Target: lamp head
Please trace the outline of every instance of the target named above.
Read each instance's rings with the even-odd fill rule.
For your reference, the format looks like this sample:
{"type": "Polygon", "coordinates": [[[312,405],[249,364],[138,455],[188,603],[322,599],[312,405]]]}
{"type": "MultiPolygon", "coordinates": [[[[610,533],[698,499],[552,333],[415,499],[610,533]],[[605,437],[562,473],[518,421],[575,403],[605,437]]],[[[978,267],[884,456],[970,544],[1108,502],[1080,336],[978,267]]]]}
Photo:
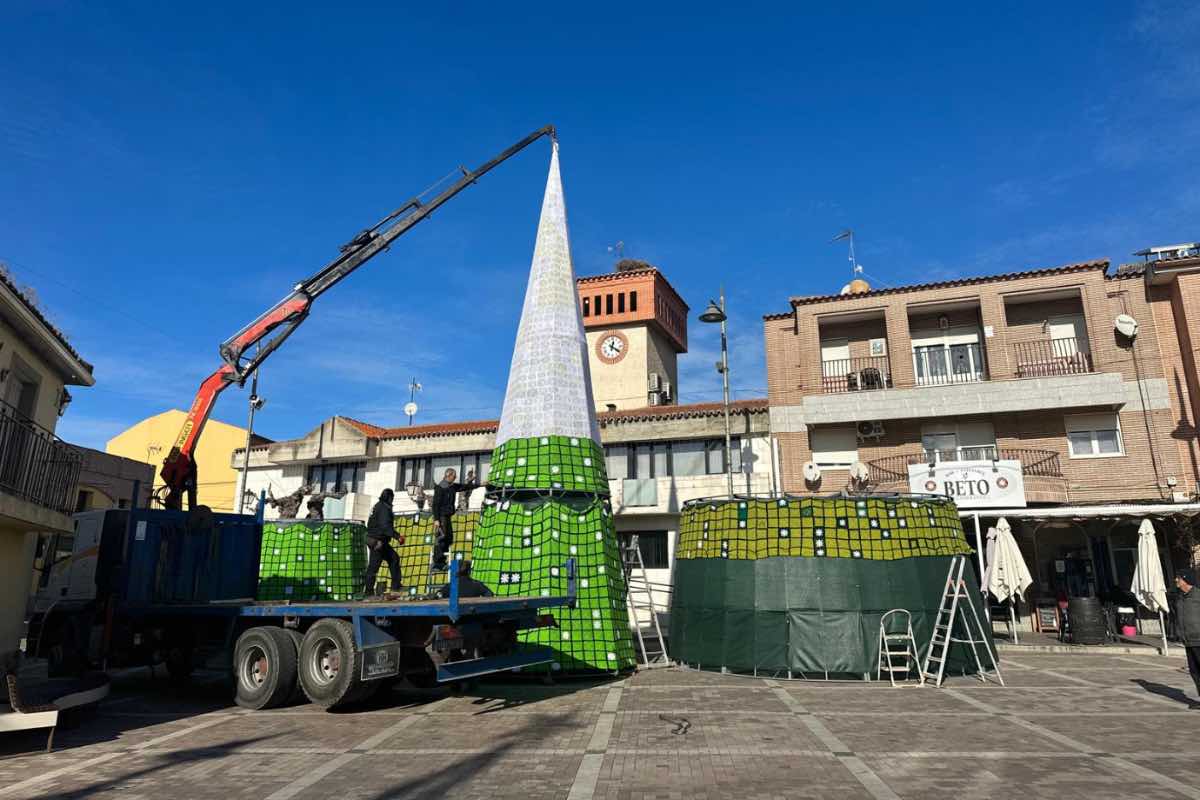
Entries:
{"type": "Polygon", "coordinates": [[[703,322],[708,323],[718,323],[726,321],[727,317],[725,313],[715,302],[710,300],[708,307],[699,315],[698,319],[703,322]]]}

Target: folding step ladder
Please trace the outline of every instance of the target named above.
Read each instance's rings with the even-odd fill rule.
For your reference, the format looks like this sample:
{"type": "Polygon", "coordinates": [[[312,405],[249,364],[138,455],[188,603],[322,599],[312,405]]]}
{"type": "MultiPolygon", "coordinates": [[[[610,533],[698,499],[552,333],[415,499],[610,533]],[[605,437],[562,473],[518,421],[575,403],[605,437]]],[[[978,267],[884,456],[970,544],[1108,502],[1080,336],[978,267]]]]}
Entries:
{"type": "Polygon", "coordinates": [[[922,683],[929,681],[939,688],[942,684],[947,660],[952,643],[967,644],[974,658],[980,680],[985,682],[993,675],[1002,687],[1003,680],[995,653],[987,637],[970,591],[963,578],[964,572],[967,567],[965,555],[953,556],[948,572],[942,600],[934,624],[930,643],[921,672],[922,683]],[[980,644],[991,664],[990,670],[985,670],[979,651],[980,644]],[[963,636],[956,636],[956,623],[963,636]],[[961,602],[965,600],[966,612],[962,611],[961,602]]]}
{"type": "Polygon", "coordinates": [[[877,667],[877,676],[880,681],[886,673],[893,687],[906,683],[910,677],[915,675],[919,683],[923,682],[923,678],[909,611],[905,609],[892,609],[883,615],[880,622],[877,667]],[[903,676],[898,683],[897,675],[903,676]]]}
{"type": "Polygon", "coordinates": [[[627,591],[627,606],[630,619],[641,653],[641,667],[652,667],[671,666],[659,621],[659,612],[654,599],[654,586],[650,580],[642,557],[637,534],[631,534],[627,540],[621,539],[620,550],[627,591]],[[643,633],[639,612],[648,614],[651,621],[651,634],[643,633]]]}

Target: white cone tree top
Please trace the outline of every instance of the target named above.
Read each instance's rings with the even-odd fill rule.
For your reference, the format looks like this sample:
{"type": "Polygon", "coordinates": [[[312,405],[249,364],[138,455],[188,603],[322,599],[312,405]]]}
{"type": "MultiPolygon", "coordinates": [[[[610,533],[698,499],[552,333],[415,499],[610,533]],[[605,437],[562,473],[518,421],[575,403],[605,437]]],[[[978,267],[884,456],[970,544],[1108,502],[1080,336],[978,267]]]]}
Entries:
{"type": "Polygon", "coordinates": [[[496,442],[497,446],[511,439],[556,435],[590,438],[599,443],[599,432],[593,401],[586,337],[578,304],[576,283],[570,251],[565,206],[558,159],[558,144],[554,142],[528,284],[516,340],[496,442]]]}

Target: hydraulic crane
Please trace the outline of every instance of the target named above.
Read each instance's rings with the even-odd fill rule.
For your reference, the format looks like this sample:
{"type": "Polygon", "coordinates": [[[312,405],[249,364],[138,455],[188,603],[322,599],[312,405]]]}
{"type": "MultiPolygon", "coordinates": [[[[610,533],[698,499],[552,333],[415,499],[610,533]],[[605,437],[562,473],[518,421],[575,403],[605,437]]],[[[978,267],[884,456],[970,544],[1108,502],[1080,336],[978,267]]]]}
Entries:
{"type": "Polygon", "coordinates": [[[201,383],[180,432],[161,469],[164,484],[161,502],[168,509],[181,509],[185,493],[189,508],[196,509],[197,472],[194,456],[195,448],[219,394],[233,382],[241,386],[260,364],[288,338],[307,317],[316,299],[344,279],[441,206],[479,178],[541,137],[557,138],[553,125],[548,125],[533,132],[474,170],[459,168],[462,174],[454,183],[426,202],[418,195],[342,246],[339,255],[314,274],[297,284],[287,296],[219,346],[219,353],[223,363],[201,383]]]}

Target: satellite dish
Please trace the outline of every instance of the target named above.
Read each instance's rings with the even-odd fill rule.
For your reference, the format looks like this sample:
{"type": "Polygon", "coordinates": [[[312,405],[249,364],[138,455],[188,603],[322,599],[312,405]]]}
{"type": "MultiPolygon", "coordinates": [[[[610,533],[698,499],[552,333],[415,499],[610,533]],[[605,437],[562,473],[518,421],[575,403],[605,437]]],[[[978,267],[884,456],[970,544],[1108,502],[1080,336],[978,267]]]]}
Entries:
{"type": "Polygon", "coordinates": [[[803,476],[807,483],[815,483],[819,481],[821,477],[821,469],[814,461],[810,461],[803,465],[803,476]]]}
{"type": "Polygon", "coordinates": [[[1137,335],[1139,328],[1137,321],[1131,316],[1127,314],[1120,314],[1115,318],[1114,327],[1116,332],[1129,339],[1134,339],[1137,335]]]}
{"type": "Polygon", "coordinates": [[[848,284],[844,285],[839,292],[839,295],[847,295],[851,293],[851,286],[848,282],[848,284]]]}
{"type": "Polygon", "coordinates": [[[853,481],[859,484],[866,484],[869,480],[870,474],[868,468],[861,462],[856,461],[850,466],[849,471],[850,476],[853,481]]]}
{"type": "Polygon", "coordinates": [[[408,416],[413,416],[417,413],[418,409],[418,405],[414,402],[410,401],[411,402],[406,403],[403,409],[404,414],[408,416]]]}

